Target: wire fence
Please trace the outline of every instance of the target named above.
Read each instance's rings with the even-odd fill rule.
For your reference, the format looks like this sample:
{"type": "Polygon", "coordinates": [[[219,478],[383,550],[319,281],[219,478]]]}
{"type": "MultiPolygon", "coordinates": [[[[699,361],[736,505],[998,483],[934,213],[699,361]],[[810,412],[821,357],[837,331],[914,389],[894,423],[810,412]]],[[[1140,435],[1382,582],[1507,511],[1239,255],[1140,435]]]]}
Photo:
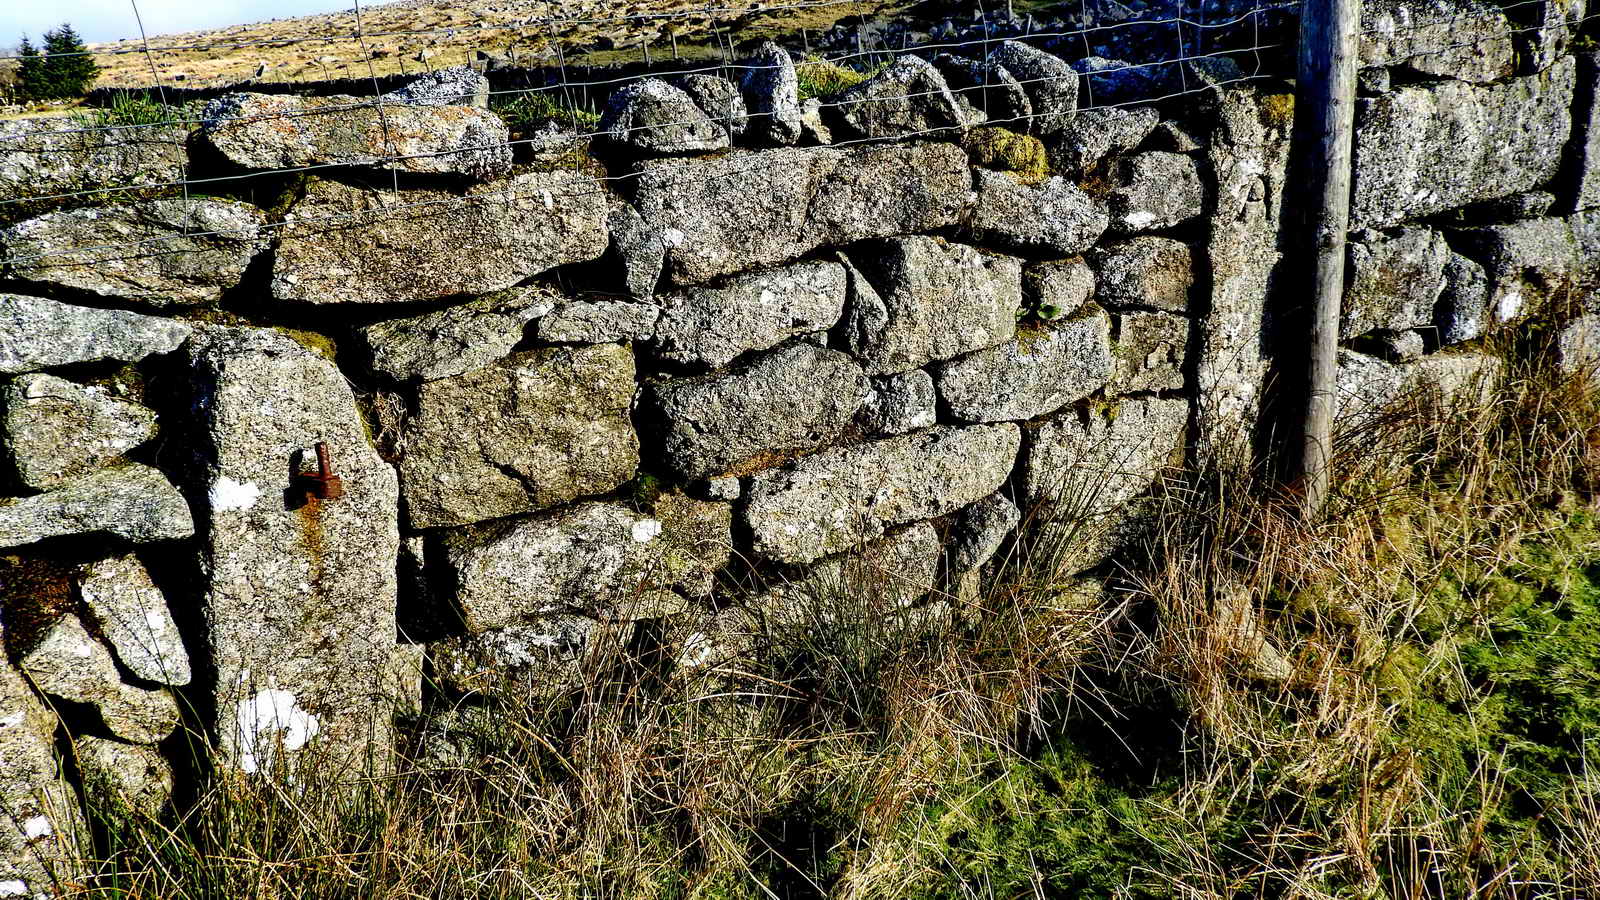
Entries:
{"type": "MultiPolygon", "coordinates": [[[[163,115],[127,124],[67,120],[61,126],[0,127],[0,154],[54,140],[76,140],[88,144],[173,140],[182,149],[182,175],[153,181],[135,179],[39,194],[0,197],[0,221],[18,221],[12,211],[83,206],[138,197],[246,194],[254,184],[273,184],[294,176],[357,170],[381,173],[398,196],[383,206],[383,217],[424,210],[444,214],[453,206],[548,197],[558,203],[612,190],[640,177],[733,178],[763,166],[792,166],[792,157],[757,153],[708,165],[694,156],[664,159],[645,169],[626,165],[573,182],[580,186],[552,196],[547,185],[528,195],[510,181],[493,189],[453,195],[428,190],[424,199],[407,200],[400,177],[407,163],[505,148],[520,157],[551,144],[573,148],[628,139],[595,115],[611,92],[644,76],[670,80],[710,74],[738,83],[775,67],[740,58],[731,22],[714,61],[667,60],[625,70],[570,67],[560,55],[559,31],[579,23],[631,24],[717,19],[720,14],[743,14],[741,7],[707,6],[667,13],[577,18],[549,17],[490,27],[549,31],[556,39],[558,65],[491,80],[489,108],[505,110],[524,98],[538,98],[549,115],[543,132],[514,134],[506,141],[411,153],[399,152],[387,116],[398,104],[369,65],[369,95],[333,98],[304,109],[276,112],[269,118],[287,122],[308,117],[334,117],[371,109],[382,137],[382,153],[246,171],[196,163],[186,149],[190,130],[217,126],[197,104],[173,105],[152,52],[210,52],[249,44],[142,42],[163,115]]],[[[852,50],[810,50],[807,36],[793,49],[806,65],[837,66],[866,76],[900,55],[980,61],[1005,40],[1017,39],[1048,50],[1070,64],[1100,56],[1104,69],[1080,65],[1077,113],[1157,104],[1172,109],[1191,97],[1221,88],[1292,74],[1297,0],[1238,0],[1225,10],[1221,0],[1183,0],[1162,12],[1107,21],[1080,5],[1079,27],[1038,27],[1038,20],[987,11],[978,0],[968,26],[940,23],[954,38],[904,41],[899,49],[866,46],[859,34],[852,50]],[[1118,46],[1131,58],[1106,58],[1103,52],[1118,46]]],[[[1361,33],[1399,47],[1408,38],[1428,37],[1403,58],[1383,60],[1394,67],[1425,56],[1446,56],[1493,41],[1539,39],[1554,27],[1531,13],[1547,8],[1547,0],[1516,0],[1502,6],[1506,27],[1485,32],[1483,11],[1372,24],[1361,33]],[[1474,25],[1472,40],[1438,42],[1469,19],[1474,25]]],[[[232,233],[190,228],[169,235],[28,254],[5,253],[0,263],[73,265],[158,255],[168,245],[232,233]]],[[[881,136],[847,137],[827,144],[841,150],[895,141],[956,137],[973,123],[957,122],[881,136]]],[[[330,228],[370,222],[371,212],[318,217],[292,211],[262,225],[269,233],[285,228],[330,228]]],[[[867,95],[846,93],[818,96],[816,114],[830,121],[857,105],[885,102],[867,95]]],[[[762,13],[854,7],[855,0],[818,0],[762,8],[762,13]]],[[[351,40],[366,52],[369,37],[429,33],[425,30],[365,33],[360,3],[351,40]]],[[[986,91],[1000,86],[984,68],[984,82],[955,89],[982,107],[986,91]]],[[[1029,130],[1031,115],[987,115],[983,124],[1029,130]]],[[[943,99],[945,87],[896,94],[896,102],[943,99]]],[[[1029,94],[1061,77],[1037,75],[1014,80],[1029,94]]],[[[748,127],[776,113],[747,110],[742,117],[748,127]]],[[[650,124],[662,130],[699,124],[699,119],[650,124]]],[[[1560,24],[1572,34],[1600,13],[1560,24]]],[[[308,36],[289,40],[325,43],[327,35],[308,36]]],[[[724,129],[733,124],[712,114],[724,129]]]]}

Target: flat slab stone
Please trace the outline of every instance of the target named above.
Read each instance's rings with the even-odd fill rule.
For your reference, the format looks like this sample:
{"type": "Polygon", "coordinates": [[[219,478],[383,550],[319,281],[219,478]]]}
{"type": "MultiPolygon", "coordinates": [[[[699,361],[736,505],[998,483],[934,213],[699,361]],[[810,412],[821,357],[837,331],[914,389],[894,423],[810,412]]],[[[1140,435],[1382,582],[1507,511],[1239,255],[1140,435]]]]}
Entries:
{"type": "Polygon", "coordinates": [[[987,57],[988,61],[1007,70],[1024,87],[1032,108],[1032,129],[1040,134],[1053,135],[1066,130],[1072,125],[1078,104],[1080,80],[1076,71],[1060,58],[1018,41],[1002,41],[987,57]]]}
{"type": "Polygon", "coordinates": [[[19,376],[0,390],[0,428],[7,454],[19,483],[33,490],[46,490],[115,462],[125,453],[153,438],[157,431],[156,414],[143,406],[111,398],[103,388],[78,384],[53,376],[38,373],[19,376]]]}
{"type": "Polygon", "coordinates": [[[551,311],[565,296],[547,285],[510,288],[463,304],[417,316],[385,320],[356,329],[356,337],[365,345],[374,371],[399,381],[425,381],[451,377],[502,359],[524,338],[529,323],[551,311]]]}
{"type": "Polygon", "coordinates": [[[665,494],[648,514],[620,503],[584,503],[494,527],[453,531],[445,537],[446,564],[454,574],[459,603],[472,630],[500,628],[555,613],[581,612],[591,619],[648,618],[658,613],[637,608],[638,599],[661,592],[699,596],[710,592],[712,574],[727,563],[732,549],[730,505],[665,494]]]}
{"type": "Polygon", "coordinates": [[[202,499],[198,564],[207,577],[199,601],[214,669],[213,724],[218,743],[216,764],[248,773],[296,769],[309,748],[334,778],[386,771],[392,757],[392,716],[405,689],[395,683],[398,522],[398,484],[394,471],[371,446],[349,382],[332,362],[267,329],[213,328],[189,343],[185,362],[201,399],[194,406],[192,478],[202,499]],[[342,479],[343,496],[320,500],[291,476],[309,469],[318,442],[327,443],[332,471],[342,479]]]}
{"type": "Polygon", "coordinates": [[[270,244],[265,213],[249,203],[212,198],[154,200],[145,203],[50,212],[0,231],[0,257],[10,261],[15,277],[28,282],[58,286],[153,307],[215,304],[225,291],[237,285],[253,258],[270,244]]]}
{"type": "Polygon", "coordinates": [[[870,382],[850,355],[795,342],[762,355],[745,368],[726,376],[666,381],[650,387],[650,409],[662,424],[666,464],[686,479],[708,478],[726,473],[751,459],[808,450],[831,442],[843,434],[871,394],[870,382]]]}
{"type": "Polygon", "coordinates": [[[806,630],[833,616],[852,615],[878,618],[895,615],[928,595],[934,588],[942,548],[938,531],[930,523],[920,522],[891,530],[887,535],[860,548],[819,560],[790,575],[751,600],[748,605],[759,612],[767,628],[806,630]]]}
{"type": "Polygon", "coordinates": [[[568,301],[560,304],[539,320],[537,329],[540,341],[551,343],[604,343],[626,341],[645,341],[653,336],[660,313],[660,308],[652,304],[610,300],[568,301]]]}
{"type": "Polygon", "coordinates": [[[1189,295],[1194,282],[1194,254],[1186,244],[1171,238],[1152,236],[1143,236],[1105,244],[1090,255],[1097,272],[1095,298],[1102,305],[1114,310],[1143,309],[1180,313],[1189,312],[1189,295]]]}
{"type": "Polygon", "coordinates": [[[552,506],[584,496],[607,493],[632,477],[639,462],[638,441],[628,414],[636,384],[632,351],[621,345],[605,344],[586,347],[544,348],[520,354],[463,375],[422,384],[413,412],[404,425],[404,448],[400,466],[409,524],[416,529],[466,524],[552,506]]]}
{"type": "Polygon", "coordinates": [[[1363,427],[1375,416],[1387,416],[1395,403],[1413,403],[1431,406],[1439,401],[1467,397],[1473,391],[1483,398],[1500,376],[1504,366],[1498,358],[1476,353],[1442,353],[1428,355],[1411,362],[1392,363],[1373,356],[1340,349],[1336,376],[1334,429],[1363,427]]]}
{"type": "Polygon", "coordinates": [[[848,283],[844,266],[831,261],[807,261],[769,270],[742,274],[717,284],[678,291],[656,297],[662,308],[655,332],[655,353],[662,358],[682,364],[721,368],[749,351],[768,349],[789,338],[831,329],[839,320],[844,310],[848,283]]]}
{"type": "Polygon", "coordinates": [[[57,886],[81,876],[81,860],[89,858],[90,851],[76,794],[60,777],[53,745],[57,719],[36,697],[19,672],[8,663],[0,665],[0,807],[7,811],[0,819],[0,887],[15,897],[35,898],[57,896],[57,886]]]}
{"type": "Polygon", "coordinates": [[[1170,228],[1200,216],[1205,211],[1205,188],[1196,160],[1186,155],[1161,151],[1152,151],[1125,158],[1121,166],[1121,184],[1108,199],[1111,232],[1131,234],[1170,228]]]}
{"type": "Polygon", "coordinates": [[[127,555],[94,562],[87,566],[78,581],[79,595],[118,660],[137,678],[174,687],[188,684],[191,677],[190,661],[182,636],[172,616],[165,597],[136,556],[127,555]]]}
{"type": "Polygon", "coordinates": [[[1516,52],[1512,38],[1515,28],[1499,7],[1482,0],[1374,0],[1363,5],[1358,63],[1363,68],[1378,66],[1400,67],[1419,74],[1480,83],[1493,82],[1514,74],[1516,52]]]}
{"type": "Polygon", "coordinates": [[[0,375],[26,372],[76,363],[109,360],[136,362],[148,356],[175,350],[193,330],[189,324],[127,311],[87,308],[42,298],[0,293],[0,375]]]}
{"type": "Polygon", "coordinates": [[[889,526],[943,515],[994,492],[1010,474],[1021,437],[1015,425],[1003,424],[960,428],[944,426],[878,441],[824,451],[777,470],[754,475],[742,516],[751,533],[754,552],[764,558],[791,563],[808,562],[880,536],[889,526]]]}
{"type": "Polygon", "coordinates": [[[76,615],[70,614],[61,617],[17,663],[39,690],[54,697],[95,707],[103,723],[115,737],[137,744],[155,744],[172,735],[180,721],[179,707],[172,694],[164,690],[149,690],[124,683],[108,650],[90,635],[76,615]]]}
{"type": "Polygon", "coordinates": [[[0,548],[22,546],[49,538],[70,535],[111,535],[135,544],[182,539],[195,534],[194,520],[183,496],[158,470],[137,464],[97,471],[63,482],[47,493],[0,501],[0,548]]]}
{"type": "Polygon", "coordinates": [[[272,296],[278,300],[317,304],[408,302],[498,291],[557,266],[600,258],[608,247],[606,190],[590,176],[560,171],[529,173],[468,188],[464,193],[422,188],[393,192],[316,179],[286,215],[275,256],[271,282],[272,296]]]}
{"type": "Polygon", "coordinates": [[[85,129],[64,117],[14,119],[0,123],[0,198],[43,198],[89,191],[71,201],[89,205],[126,190],[177,184],[184,178],[189,157],[186,150],[187,129],[178,125],[107,129],[85,129]]]}
{"type": "Polygon", "coordinates": [[[1451,249],[1441,234],[1425,228],[1403,228],[1391,237],[1376,235],[1366,240],[1355,240],[1347,245],[1349,284],[1343,300],[1340,327],[1340,339],[1349,339],[1377,329],[1394,331],[1431,326],[1435,305],[1444,287],[1444,269],[1451,256],[1451,249]]]}
{"type": "Polygon", "coordinates": [[[666,236],[668,277],[677,285],[695,284],[743,270],[771,266],[798,258],[819,247],[938,229],[956,223],[969,203],[971,177],[965,154],[954,144],[919,143],[844,149],[828,147],[739,152],[708,160],[679,161],[659,160],[641,163],[634,202],[646,221],[666,236]]]}
{"type": "Polygon", "coordinates": [[[1043,520],[1093,520],[1114,512],[1151,486],[1159,472],[1182,446],[1189,412],[1188,400],[1137,399],[1121,401],[1112,407],[1065,411],[1029,434],[1022,472],[1023,494],[1028,508],[1043,504],[1043,520]]]}
{"type": "Polygon", "coordinates": [[[1408,86],[1357,102],[1354,178],[1351,212],[1352,227],[1383,227],[1477,202],[1533,189],[1557,175],[1570,128],[1576,66],[1571,58],[1564,58],[1544,73],[1485,87],[1452,80],[1426,86],[1408,86]]]}
{"type": "Polygon", "coordinates": [[[980,168],[975,170],[977,193],[972,225],[982,243],[1026,253],[1065,256],[1081,252],[1092,246],[1106,230],[1109,220],[1104,204],[1092,198],[1071,182],[1058,176],[1049,178],[1037,185],[1025,185],[1012,175],[980,168]]]}
{"type": "Polygon", "coordinates": [[[1184,317],[1156,312],[1132,311],[1115,316],[1115,336],[1112,347],[1113,369],[1106,395],[1132,393],[1182,390],[1185,386],[1184,372],[1188,349],[1191,321],[1184,317]]]}
{"type": "Polygon", "coordinates": [[[1069,318],[1048,326],[1022,332],[1010,342],[961,356],[937,367],[937,384],[940,397],[954,418],[972,423],[1027,419],[1053,412],[1103,387],[1112,375],[1111,319],[1100,307],[1090,306],[1069,318]]]}
{"type": "Polygon", "coordinates": [[[460,175],[485,180],[507,174],[512,162],[508,128],[496,114],[469,106],[425,105],[376,101],[370,97],[240,93],[215,98],[203,109],[200,139],[231,162],[246,169],[267,170],[331,164],[426,175],[460,175]]]}
{"type": "Polygon", "coordinates": [[[828,99],[845,135],[851,138],[892,138],[910,135],[936,135],[939,131],[951,132],[962,129],[964,121],[955,99],[940,72],[930,63],[916,56],[905,55],[897,58],[886,68],[858,84],[828,99]]]}

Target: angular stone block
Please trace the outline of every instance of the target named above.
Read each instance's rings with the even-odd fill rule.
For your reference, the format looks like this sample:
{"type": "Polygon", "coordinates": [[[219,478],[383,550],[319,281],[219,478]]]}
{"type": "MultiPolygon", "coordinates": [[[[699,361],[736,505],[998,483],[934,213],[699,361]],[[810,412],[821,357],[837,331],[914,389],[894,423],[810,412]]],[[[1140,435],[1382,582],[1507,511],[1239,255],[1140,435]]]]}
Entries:
{"type": "Polygon", "coordinates": [[[1110,342],[1111,318],[1097,306],[1090,306],[1063,320],[1034,330],[1022,331],[1010,342],[964,355],[937,366],[938,393],[953,417],[968,422],[989,422],[1026,419],[1053,412],[1103,387],[1111,376],[1113,364],[1110,342]]]}
{"type": "Polygon", "coordinates": [[[6,451],[21,485],[36,490],[46,490],[115,462],[121,455],[155,437],[156,413],[142,406],[111,398],[103,388],[79,385],[47,374],[22,375],[0,389],[0,426],[6,451]]]}

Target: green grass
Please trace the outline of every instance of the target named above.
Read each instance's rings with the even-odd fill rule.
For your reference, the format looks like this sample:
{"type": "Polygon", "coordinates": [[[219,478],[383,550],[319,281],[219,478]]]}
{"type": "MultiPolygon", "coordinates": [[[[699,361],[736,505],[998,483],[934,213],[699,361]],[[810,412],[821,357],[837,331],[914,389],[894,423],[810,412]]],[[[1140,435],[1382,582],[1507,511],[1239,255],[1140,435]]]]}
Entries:
{"type": "Polygon", "coordinates": [[[509,95],[497,95],[491,98],[490,108],[500,116],[514,134],[526,135],[552,122],[562,126],[573,128],[582,133],[592,132],[598,127],[600,115],[593,110],[577,105],[570,105],[558,91],[548,90],[526,92],[509,95]]]}

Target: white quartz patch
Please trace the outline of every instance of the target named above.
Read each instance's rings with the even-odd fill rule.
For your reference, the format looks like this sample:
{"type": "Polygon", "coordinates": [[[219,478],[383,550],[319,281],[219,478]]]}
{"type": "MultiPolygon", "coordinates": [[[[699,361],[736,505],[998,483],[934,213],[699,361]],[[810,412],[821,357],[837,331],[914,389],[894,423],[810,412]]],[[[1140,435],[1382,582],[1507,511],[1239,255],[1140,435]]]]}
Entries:
{"type": "Polygon", "coordinates": [[[660,521],[652,519],[646,519],[635,522],[631,527],[632,539],[638,543],[648,543],[660,534],[663,526],[660,521]]]}
{"type": "Polygon", "coordinates": [[[254,507],[262,492],[256,484],[249,482],[239,482],[225,476],[218,479],[212,486],[208,494],[213,511],[248,510],[254,507]]]}
{"type": "Polygon", "coordinates": [[[291,752],[299,750],[315,737],[320,727],[316,717],[298,707],[295,695],[286,690],[269,689],[258,692],[254,697],[237,702],[237,717],[239,732],[239,766],[245,773],[255,773],[270,765],[278,748],[291,752]]]}

